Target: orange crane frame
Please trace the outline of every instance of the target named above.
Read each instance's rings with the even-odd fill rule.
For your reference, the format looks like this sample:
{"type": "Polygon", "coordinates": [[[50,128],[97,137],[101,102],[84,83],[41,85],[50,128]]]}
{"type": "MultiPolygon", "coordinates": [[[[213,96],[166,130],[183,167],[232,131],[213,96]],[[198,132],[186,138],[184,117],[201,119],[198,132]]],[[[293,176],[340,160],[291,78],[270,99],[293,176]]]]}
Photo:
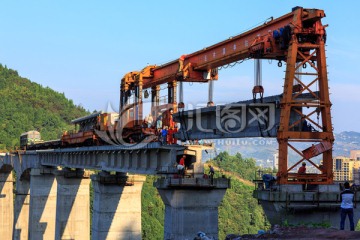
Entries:
{"type": "Polygon", "coordinates": [[[310,184],[333,184],[333,172],[332,146],[334,139],[331,118],[331,103],[329,97],[329,93],[325,52],[326,30],[327,25],[322,25],[321,20],[325,15],[324,10],[295,7],[292,12],[267,22],[262,25],[243,33],[193,53],[182,56],[178,59],[160,66],[152,65],[146,67],[142,70],[127,73],[121,80],[120,102],[121,122],[125,123],[133,119],[137,124],[142,118],[142,90],[151,88],[152,106],[152,113],[154,117],[163,106],[159,106],[159,98],[160,84],[168,83],[168,102],[165,107],[177,110],[176,93],[177,82],[207,82],[211,80],[217,80],[218,76],[217,68],[232,63],[249,58],[260,59],[271,59],[278,60],[280,67],[282,61],[286,62],[286,71],[283,90],[283,97],[280,105],[281,109],[280,124],[278,130],[277,140],[279,144],[279,162],[278,183],[283,184],[298,184],[303,183],[304,179],[310,184]],[[304,132],[295,127],[300,123],[290,123],[290,111],[296,111],[300,116],[315,125],[320,130],[304,132]],[[304,160],[309,162],[321,171],[321,174],[301,176],[289,172],[304,160]],[[315,154],[305,154],[294,146],[292,142],[318,142],[327,147],[315,154]],[[303,82],[297,75],[296,70],[305,64],[311,67],[315,72],[301,74],[315,77],[310,83],[303,82]],[[288,167],[288,152],[290,148],[300,155],[301,160],[292,166],[288,167]],[[297,98],[303,91],[309,91],[315,98],[316,102],[297,98]],[[321,169],[309,158],[321,154],[323,166],[321,169]],[[133,104],[127,104],[131,91],[135,93],[135,99],[133,104]],[[316,113],[321,118],[321,123],[317,123],[310,118],[316,113]],[[318,95],[309,89],[318,83],[318,95]],[[313,109],[309,114],[305,114],[300,110],[301,108],[313,109]],[[131,118],[129,111],[134,111],[131,118]]]}

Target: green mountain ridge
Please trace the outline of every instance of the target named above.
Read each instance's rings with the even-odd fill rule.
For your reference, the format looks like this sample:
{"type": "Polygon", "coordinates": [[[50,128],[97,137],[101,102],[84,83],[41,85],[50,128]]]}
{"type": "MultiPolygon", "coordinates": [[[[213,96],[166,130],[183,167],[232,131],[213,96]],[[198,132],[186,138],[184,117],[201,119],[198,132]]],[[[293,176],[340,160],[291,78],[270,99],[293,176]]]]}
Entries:
{"type": "Polygon", "coordinates": [[[89,114],[84,108],[75,105],[72,100],[68,100],[63,93],[59,93],[47,87],[42,86],[18,75],[18,72],[0,64],[0,150],[7,150],[19,147],[19,138],[22,133],[31,130],[38,130],[41,134],[44,140],[58,139],[62,132],[71,128],[70,121],[75,118],[89,114]]]}

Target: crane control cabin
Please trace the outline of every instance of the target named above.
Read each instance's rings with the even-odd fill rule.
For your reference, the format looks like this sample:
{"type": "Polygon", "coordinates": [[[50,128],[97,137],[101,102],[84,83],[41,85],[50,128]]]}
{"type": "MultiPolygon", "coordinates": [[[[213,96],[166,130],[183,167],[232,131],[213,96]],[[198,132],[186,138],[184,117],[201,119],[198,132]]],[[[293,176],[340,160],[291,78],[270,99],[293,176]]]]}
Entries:
{"type": "MultiPolygon", "coordinates": [[[[276,137],[279,145],[278,153],[279,161],[278,183],[283,184],[301,184],[298,173],[293,171],[304,161],[318,169],[318,173],[305,175],[309,184],[333,184],[333,172],[332,147],[334,140],[331,118],[331,103],[329,97],[329,92],[325,51],[326,35],[326,26],[320,21],[326,16],[323,10],[294,7],[291,12],[276,19],[270,19],[260,26],[193,53],[182,56],[178,59],[159,66],[149,65],[139,71],[128,72],[121,80],[120,101],[120,124],[124,125],[129,122],[139,125],[143,117],[143,95],[151,98],[151,113],[155,119],[159,112],[172,108],[175,112],[184,110],[182,83],[187,82],[210,82],[218,79],[218,68],[230,64],[248,59],[258,60],[263,59],[276,60],[278,67],[286,66],[283,86],[279,86],[279,90],[282,90],[282,98],[279,104],[280,114],[276,137]],[[167,84],[168,94],[166,103],[160,103],[160,86],[167,84]],[[288,155],[290,149],[296,153],[298,157],[295,164],[289,164],[288,155]],[[312,160],[316,156],[320,156],[322,163],[321,167],[312,160]],[[292,121],[290,115],[294,113],[298,116],[296,121],[292,121]],[[303,93],[312,97],[310,98],[302,98],[303,93]],[[179,95],[176,90],[179,83],[179,95]]],[[[254,100],[258,94],[262,100],[264,89],[258,78],[252,90],[254,100]]],[[[209,94],[208,105],[212,105],[212,94],[209,94]]]]}

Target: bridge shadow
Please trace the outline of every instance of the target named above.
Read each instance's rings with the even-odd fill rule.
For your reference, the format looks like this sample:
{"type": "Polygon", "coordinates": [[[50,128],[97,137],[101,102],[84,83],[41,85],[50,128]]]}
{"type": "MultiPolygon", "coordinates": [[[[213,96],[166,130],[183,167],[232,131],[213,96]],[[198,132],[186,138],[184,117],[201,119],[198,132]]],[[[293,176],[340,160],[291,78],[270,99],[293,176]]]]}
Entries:
{"type": "Polygon", "coordinates": [[[0,202],[1,216],[0,220],[1,224],[0,228],[7,228],[5,229],[1,229],[3,234],[0,238],[1,239],[6,239],[7,237],[11,237],[11,229],[13,222],[13,213],[11,207],[12,202],[10,201],[13,199],[12,196],[13,185],[12,178],[10,175],[12,174],[12,167],[8,165],[2,165],[0,169],[0,202]]]}
{"type": "Polygon", "coordinates": [[[27,221],[29,217],[29,207],[30,175],[30,169],[25,170],[21,176],[17,176],[16,179],[14,194],[15,192],[14,212],[13,239],[28,239],[28,220],[24,225],[22,221],[25,216],[27,221]],[[23,230],[24,226],[26,229],[23,230]]]}
{"type": "MultiPolygon", "coordinates": [[[[115,185],[110,186],[112,189],[117,187],[122,189],[113,192],[107,197],[103,196],[107,193],[106,188],[110,188],[108,185],[103,186],[100,182],[93,183],[94,187],[93,214],[92,212],[92,239],[96,240],[101,239],[112,238],[110,235],[120,229],[115,226],[112,226],[116,220],[121,220],[116,218],[118,214],[117,212],[121,197],[123,193],[123,187],[113,184],[115,185]]],[[[117,239],[116,237],[112,237],[115,239],[117,239]]]]}
{"type": "Polygon", "coordinates": [[[92,239],[142,239],[141,234],[141,213],[136,212],[139,211],[136,200],[141,202],[140,198],[136,192],[138,187],[134,185],[132,186],[127,184],[128,178],[121,177],[113,184],[102,184],[97,181],[93,181],[94,189],[93,215],[92,239]],[[137,196],[132,197],[132,194],[137,194],[137,196]]]}
{"type": "Polygon", "coordinates": [[[12,174],[11,169],[10,170],[3,166],[4,167],[0,168],[0,198],[5,198],[8,196],[4,193],[3,192],[5,188],[6,182],[8,178],[9,174],[12,174]]]}
{"type": "Polygon", "coordinates": [[[40,240],[52,238],[54,237],[55,227],[55,221],[56,211],[53,207],[55,206],[56,202],[56,190],[54,190],[56,182],[55,176],[50,173],[41,172],[43,170],[39,169],[40,170],[40,174],[36,173],[30,177],[30,198],[29,221],[29,239],[33,239],[40,240]]]}
{"type": "Polygon", "coordinates": [[[56,219],[56,226],[55,239],[75,239],[84,237],[90,234],[90,225],[86,226],[87,222],[90,217],[90,206],[89,193],[90,185],[82,183],[83,179],[82,177],[83,173],[80,171],[76,173],[80,177],[73,177],[69,178],[62,176],[57,179],[58,184],[57,188],[56,219]]]}

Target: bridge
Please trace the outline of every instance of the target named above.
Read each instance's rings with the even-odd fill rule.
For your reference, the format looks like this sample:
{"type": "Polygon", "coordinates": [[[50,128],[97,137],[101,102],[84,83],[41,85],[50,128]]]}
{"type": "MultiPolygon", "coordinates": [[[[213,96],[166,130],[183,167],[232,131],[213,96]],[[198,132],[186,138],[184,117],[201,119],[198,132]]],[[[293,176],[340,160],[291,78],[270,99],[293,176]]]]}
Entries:
{"type": "MultiPolygon", "coordinates": [[[[164,239],[191,239],[200,229],[210,236],[218,236],[218,207],[230,183],[230,179],[224,178],[207,179],[203,177],[204,167],[202,160],[203,151],[213,149],[215,145],[164,145],[159,142],[141,142],[137,144],[96,146],[19,151],[9,153],[0,160],[1,193],[0,204],[5,211],[0,223],[0,233],[10,239],[90,239],[90,228],[93,239],[141,239],[141,190],[146,175],[155,175],[160,178],[154,183],[165,205],[164,239]],[[183,154],[187,156],[188,178],[179,178],[176,166],[183,154]],[[90,221],[90,198],[89,185],[91,181],[94,191],[94,197],[92,221],[90,221]],[[16,178],[12,173],[14,169],[16,178]]],[[[272,125],[269,137],[273,137],[276,132],[275,122],[279,122],[280,115],[275,103],[281,100],[281,96],[264,97],[264,103],[255,104],[249,101],[217,107],[242,113],[235,118],[243,122],[250,121],[253,127],[244,127],[247,136],[257,136],[262,131],[261,124],[272,125]],[[247,118],[244,114],[251,115],[250,111],[256,111],[261,108],[264,113],[254,119],[247,118]],[[247,111],[238,111],[239,106],[247,111]]],[[[182,112],[181,125],[190,127],[189,123],[193,117],[198,117],[197,122],[208,126],[209,119],[217,119],[220,123],[228,119],[227,114],[219,116],[215,108],[206,110],[206,118],[201,114],[195,114],[190,111],[182,112]]],[[[195,133],[200,129],[194,123],[189,132],[195,133]]],[[[292,121],[296,122],[300,118],[293,114],[292,121]]],[[[178,115],[173,115],[176,121],[178,115]]],[[[224,132],[221,128],[217,132],[224,132]]]]}
{"type": "MultiPolygon", "coordinates": [[[[332,130],[331,113],[325,51],[326,26],[320,22],[325,15],[324,10],[296,7],[289,13],[276,19],[272,19],[253,29],[160,66],[148,65],[140,71],[131,71],[121,79],[120,94],[120,116],[116,124],[122,129],[141,130],[138,126],[143,125],[143,98],[151,97],[151,117],[155,118],[165,112],[167,117],[163,123],[182,141],[202,139],[246,137],[276,137],[279,145],[279,170],[277,174],[277,187],[270,189],[262,189],[263,182],[259,180],[254,195],[262,205],[271,223],[277,223],[284,216],[294,224],[306,218],[310,220],[326,212],[327,220],[336,219],[339,187],[333,183],[333,171],[332,146],[334,139],[332,130]],[[213,100],[213,81],[218,79],[218,68],[241,62],[251,58],[255,61],[255,77],[252,100],[216,107],[213,100]],[[281,95],[263,98],[264,90],[261,80],[261,59],[276,60],[280,68],[286,62],[285,77],[281,95]],[[185,110],[183,99],[183,82],[209,82],[208,108],[196,110],[185,110]],[[318,169],[319,173],[305,175],[295,172],[296,166],[304,160],[318,169]],[[160,105],[161,85],[167,85],[167,103],[160,105]],[[294,161],[289,162],[289,150],[299,155],[294,161]],[[312,158],[321,155],[321,168],[312,158]],[[300,149],[296,143],[306,144],[310,148],[300,149]],[[178,133],[173,120],[181,124],[178,133]]],[[[144,174],[159,175],[155,185],[165,205],[165,218],[164,239],[191,239],[200,228],[210,236],[218,237],[218,207],[230,183],[227,178],[203,179],[204,167],[201,161],[202,151],[212,146],[149,143],[68,148],[27,151],[7,154],[0,162],[0,205],[4,216],[0,220],[0,236],[9,239],[89,239],[90,228],[94,239],[141,239],[141,188],[145,178],[144,174]],[[175,166],[182,155],[186,155],[190,178],[178,178],[175,166]],[[91,180],[94,190],[93,220],[90,227],[89,212],[89,184],[91,180]],[[17,174],[14,180],[12,170],[17,174]]]]}
{"type": "Polygon", "coordinates": [[[213,147],[197,145],[183,146],[179,145],[163,146],[156,142],[141,147],[105,146],[41,150],[11,153],[3,157],[0,162],[0,184],[2,217],[0,221],[0,233],[3,239],[90,239],[90,227],[93,239],[141,239],[141,190],[146,174],[154,174],[160,177],[155,184],[165,205],[165,239],[172,239],[176,236],[191,237],[200,229],[212,235],[217,235],[218,207],[225,192],[229,185],[229,179],[223,178],[217,178],[212,180],[203,178],[204,167],[201,161],[202,151],[213,147]],[[188,156],[192,169],[188,171],[192,178],[176,178],[177,172],[175,166],[178,159],[184,154],[188,156]],[[90,226],[90,199],[89,186],[91,180],[94,191],[92,223],[90,226]],[[12,175],[12,170],[16,172],[16,178],[12,175]],[[184,216],[193,216],[191,219],[184,216]]]}

